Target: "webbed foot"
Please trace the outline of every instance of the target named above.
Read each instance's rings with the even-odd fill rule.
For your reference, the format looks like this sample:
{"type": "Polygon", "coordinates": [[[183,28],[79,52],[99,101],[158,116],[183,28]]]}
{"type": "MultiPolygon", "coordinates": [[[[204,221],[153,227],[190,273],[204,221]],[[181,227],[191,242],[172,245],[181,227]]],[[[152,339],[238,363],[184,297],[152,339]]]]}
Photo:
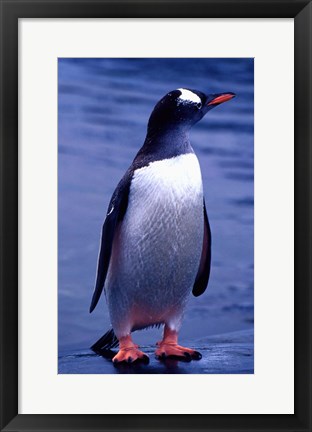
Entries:
{"type": "Polygon", "coordinates": [[[132,340],[130,335],[128,335],[119,339],[119,344],[120,348],[117,354],[113,357],[112,362],[116,365],[122,362],[131,363],[138,362],[140,361],[146,364],[150,363],[149,362],[149,357],[143,352],[138,349],[138,345],[134,344],[132,340]]]}
{"type": "Polygon", "coordinates": [[[193,349],[181,346],[177,344],[178,335],[177,331],[173,330],[166,326],[165,327],[163,340],[157,343],[158,347],[155,352],[155,357],[159,360],[170,358],[183,361],[200,360],[202,357],[201,353],[193,349]]]}

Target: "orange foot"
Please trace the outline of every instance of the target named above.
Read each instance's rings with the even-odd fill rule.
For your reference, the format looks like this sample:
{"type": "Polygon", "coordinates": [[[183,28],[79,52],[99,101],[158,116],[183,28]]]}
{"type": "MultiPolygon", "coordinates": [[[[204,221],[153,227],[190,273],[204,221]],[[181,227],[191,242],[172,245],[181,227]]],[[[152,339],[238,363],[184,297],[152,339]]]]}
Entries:
{"type": "Polygon", "coordinates": [[[203,357],[198,351],[178,345],[177,342],[177,332],[168,328],[169,327],[165,326],[163,340],[157,343],[158,347],[155,353],[157,359],[161,360],[162,359],[170,358],[174,359],[188,361],[195,360],[199,360],[203,357]]]}
{"type": "Polygon", "coordinates": [[[119,346],[120,348],[118,353],[114,356],[112,360],[114,364],[118,364],[122,362],[132,363],[141,361],[146,364],[149,363],[149,357],[138,349],[138,345],[134,344],[132,340],[130,335],[128,335],[119,339],[119,346]]]}

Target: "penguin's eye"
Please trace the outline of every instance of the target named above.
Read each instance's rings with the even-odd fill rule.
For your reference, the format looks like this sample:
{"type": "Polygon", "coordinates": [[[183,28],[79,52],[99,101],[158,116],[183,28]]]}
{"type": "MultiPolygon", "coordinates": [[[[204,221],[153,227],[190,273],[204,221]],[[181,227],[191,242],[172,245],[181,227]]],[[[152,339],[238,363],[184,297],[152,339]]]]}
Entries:
{"type": "Polygon", "coordinates": [[[197,102],[199,103],[196,103],[196,107],[199,109],[203,108],[202,107],[202,103],[201,102],[197,102]]]}

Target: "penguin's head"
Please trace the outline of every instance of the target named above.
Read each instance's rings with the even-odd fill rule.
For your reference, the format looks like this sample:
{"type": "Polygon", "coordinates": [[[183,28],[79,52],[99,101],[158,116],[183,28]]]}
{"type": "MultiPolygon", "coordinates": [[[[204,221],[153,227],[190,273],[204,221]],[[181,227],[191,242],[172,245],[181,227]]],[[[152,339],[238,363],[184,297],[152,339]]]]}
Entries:
{"type": "Polygon", "coordinates": [[[189,129],[204,117],[206,113],[216,106],[233,98],[235,94],[231,92],[212,94],[207,95],[199,91],[183,88],[179,88],[168,93],[157,103],[150,117],[148,127],[150,129],[157,129],[178,128],[189,129]]]}

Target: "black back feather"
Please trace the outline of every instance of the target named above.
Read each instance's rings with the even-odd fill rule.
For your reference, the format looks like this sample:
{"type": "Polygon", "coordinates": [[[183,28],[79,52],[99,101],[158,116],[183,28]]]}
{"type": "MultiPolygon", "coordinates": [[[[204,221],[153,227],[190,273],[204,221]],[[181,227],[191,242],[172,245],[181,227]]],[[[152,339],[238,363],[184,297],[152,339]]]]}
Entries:
{"type": "Polygon", "coordinates": [[[108,269],[113,245],[114,237],[117,225],[121,222],[126,212],[128,204],[128,198],[133,171],[128,170],[118,185],[112,196],[108,209],[106,218],[102,230],[101,244],[100,249],[96,282],[94,291],[89,311],[92,312],[96,306],[103,290],[104,284],[108,269]]]}
{"type": "Polygon", "coordinates": [[[206,210],[205,200],[203,204],[204,218],[204,236],[203,240],[202,253],[199,267],[195,282],[192,291],[194,296],[197,297],[204,293],[207,287],[209,279],[210,274],[211,260],[211,232],[208,218],[206,210]]]}

